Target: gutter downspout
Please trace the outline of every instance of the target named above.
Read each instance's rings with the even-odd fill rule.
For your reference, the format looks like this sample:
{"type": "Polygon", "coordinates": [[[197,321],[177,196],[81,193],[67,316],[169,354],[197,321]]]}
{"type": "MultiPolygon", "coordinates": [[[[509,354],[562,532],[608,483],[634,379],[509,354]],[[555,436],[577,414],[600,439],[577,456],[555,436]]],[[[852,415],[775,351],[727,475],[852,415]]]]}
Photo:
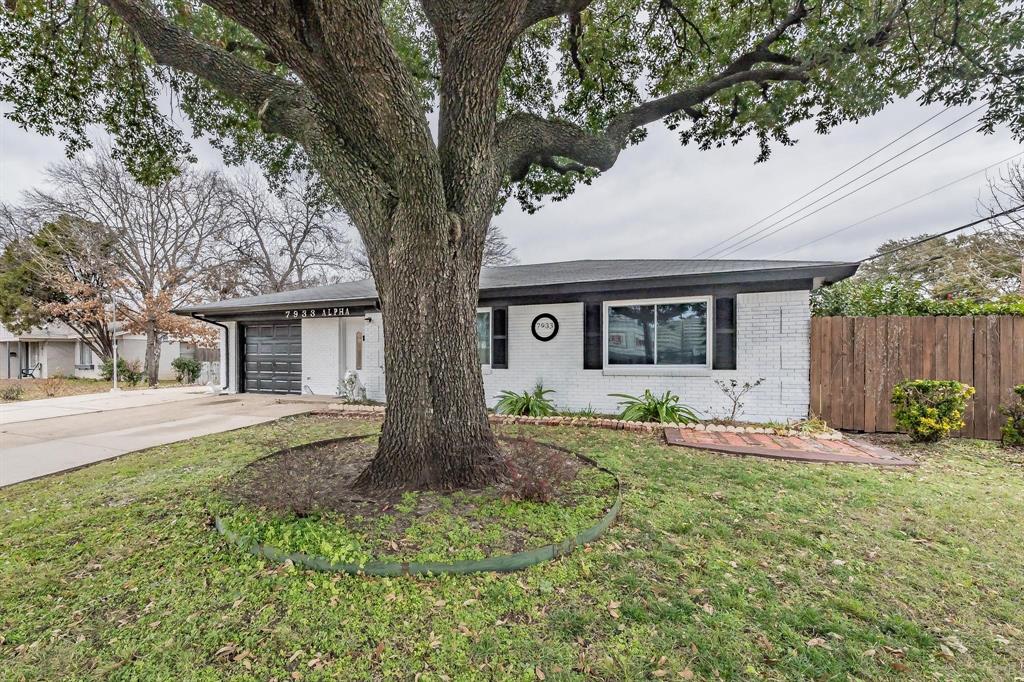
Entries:
{"type": "Polygon", "coordinates": [[[190,312],[190,317],[219,327],[223,329],[225,333],[225,352],[224,383],[220,387],[221,392],[230,390],[230,375],[231,357],[230,350],[231,344],[230,329],[224,324],[190,312]]]}

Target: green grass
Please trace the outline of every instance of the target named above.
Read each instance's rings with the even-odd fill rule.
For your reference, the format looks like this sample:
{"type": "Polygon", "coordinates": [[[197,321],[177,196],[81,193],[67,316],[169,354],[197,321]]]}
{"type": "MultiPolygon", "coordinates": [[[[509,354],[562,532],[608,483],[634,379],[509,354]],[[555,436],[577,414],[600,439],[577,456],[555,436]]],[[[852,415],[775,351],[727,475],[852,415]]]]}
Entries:
{"type": "Polygon", "coordinates": [[[319,510],[300,514],[260,508],[212,495],[210,503],[211,512],[220,518],[226,527],[249,542],[269,546],[290,553],[297,552],[339,563],[365,564],[371,562],[450,562],[481,559],[537,548],[573,537],[596,524],[615,502],[615,478],[595,467],[585,466],[579,469],[575,478],[559,488],[559,500],[548,504],[510,499],[499,491],[461,491],[449,494],[424,491],[404,493],[392,512],[371,517],[319,510]]]}
{"type": "Polygon", "coordinates": [[[909,472],[845,466],[815,466],[732,458],[665,446],[652,436],[593,429],[509,428],[583,450],[621,475],[627,488],[623,514],[607,535],[585,551],[520,573],[427,579],[383,579],[314,573],[269,564],[231,548],[207,526],[216,483],[259,455],[288,444],[372,431],[373,423],[305,417],[165,446],[68,474],[0,489],[0,680],[263,680],[390,679],[539,679],[667,679],[908,679],[1013,680],[1024,672],[1024,455],[984,443],[961,441],[906,449],[925,464],[909,472]]]}
{"type": "MultiPolygon", "coordinates": [[[[12,386],[21,388],[23,393],[18,402],[56,397],[88,394],[109,391],[112,387],[112,382],[99,379],[94,379],[71,377],[59,377],[49,384],[46,379],[0,379],[0,389],[12,386]],[[51,396],[46,394],[47,386],[56,393],[51,396]]],[[[123,390],[142,390],[151,388],[144,382],[131,387],[121,380],[118,387],[123,390]]],[[[158,388],[162,388],[183,385],[173,380],[160,380],[158,388]]]]}

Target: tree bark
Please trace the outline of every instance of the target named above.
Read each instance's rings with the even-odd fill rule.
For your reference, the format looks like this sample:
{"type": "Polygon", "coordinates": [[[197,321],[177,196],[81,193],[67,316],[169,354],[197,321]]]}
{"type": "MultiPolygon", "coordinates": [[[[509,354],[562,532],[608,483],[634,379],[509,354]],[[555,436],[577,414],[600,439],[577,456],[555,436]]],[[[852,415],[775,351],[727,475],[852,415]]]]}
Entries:
{"type": "Polygon", "coordinates": [[[486,225],[475,226],[468,250],[451,249],[452,242],[462,243],[459,218],[441,211],[423,215],[421,211],[398,211],[395,220],[420,222],[421,228],[408,230],[409,240],[391,245],[389,252],[372,259],[384,325],[385,378],[388,406],[377,454],[357,482],[358,486],[381,488],[433,488],[446,489],[481,486],[501,479],[504,473],[502,458],[488,421],[475,326],[479,287],[480,257],[486,225]],[[435,257],[439,249],[448,251],[450,257],[442,259],[435,257]]]}
{"type": "Polygon", "coordinates": [[[159,365],[161,348],[160,344],[159,333],[155,320],[148,319],[145,326],[146,336],[145,369],[148,385],[152,387],[157,387],[159,380],[159,365]]]}

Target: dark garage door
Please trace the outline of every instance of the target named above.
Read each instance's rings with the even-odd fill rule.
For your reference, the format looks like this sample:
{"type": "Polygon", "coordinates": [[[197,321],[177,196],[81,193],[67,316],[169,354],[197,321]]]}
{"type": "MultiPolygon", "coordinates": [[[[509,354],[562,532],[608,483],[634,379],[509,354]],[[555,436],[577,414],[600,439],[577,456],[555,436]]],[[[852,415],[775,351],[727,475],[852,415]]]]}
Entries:
{"type": "Polygon", "coordinates": [[[256,393],[301,393],[301,323],[247,324],[242,328],[243,352],[244,391],[256,393]]]}

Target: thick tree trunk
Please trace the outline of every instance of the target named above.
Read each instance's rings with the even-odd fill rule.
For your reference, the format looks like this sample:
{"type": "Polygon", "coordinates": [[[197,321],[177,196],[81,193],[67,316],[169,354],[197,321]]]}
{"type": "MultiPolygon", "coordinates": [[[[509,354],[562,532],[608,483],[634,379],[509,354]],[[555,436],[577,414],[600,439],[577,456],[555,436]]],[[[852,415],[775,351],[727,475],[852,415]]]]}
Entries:
{"type": "Polygon", "coordinates": [[[158,385],[159,379],[159,366],[161,347],[160,348],[159,332],[156,326],[155,320],[148,320],[145,327],[146,335],[145,369],[148,385],[154,387],[158,385]]]}
{"type": "MultiPolygon", "coordinates": [[[[383,312],[387,411],[376,458],[359,478],[357,485],[379,488],[445,488],[472,487],[494,482],[504,475],[503,462],[488,421],[476,336],[475,318],[478,300],[480,255],[474,243],[465,250],[450,247],[452,243],[467,243],[458,237],[460,219],[443,215],[428,217],[422,230],[407,230],[408,243],[389,244],[387,256],[377,253],[374,271],[383,312]],[[439,249],[447,254],[439,258],[439,249]]],[[[482,249],[484,230],[480,230],[479,248],[482,249]]],[[[425,219],[407,216],[398,219],[425,219]]]]}

